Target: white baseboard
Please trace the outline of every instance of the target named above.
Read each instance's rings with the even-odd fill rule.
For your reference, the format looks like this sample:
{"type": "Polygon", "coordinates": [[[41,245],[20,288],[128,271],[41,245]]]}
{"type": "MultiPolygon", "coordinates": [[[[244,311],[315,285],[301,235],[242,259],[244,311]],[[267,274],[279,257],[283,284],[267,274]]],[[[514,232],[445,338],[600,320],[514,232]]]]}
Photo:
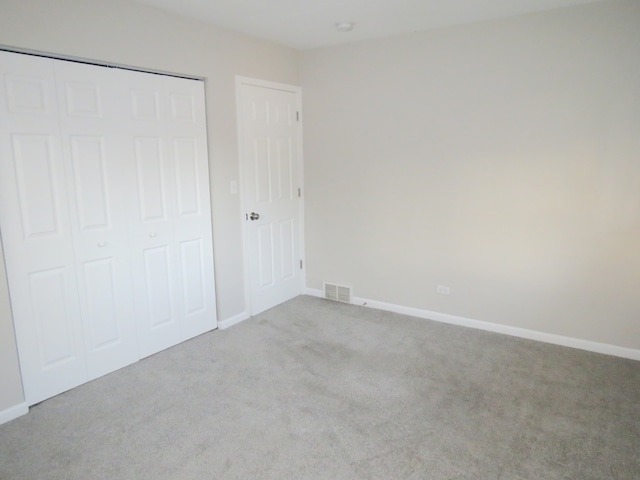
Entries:
{"type": "MultiPolygon", "coordinates": [[[[527,339],[604,354],[640,361],[640,350],[575,338],[553,334],[511,326],[482,321],[458,316],[398,305],[363,298],[353,297],[352,304],[406,315],[455,325],[478,329],[527,339]]],[[[307,288],[304,292],[308,295],[324,298],[323,290],[307,288]]]]}
{"type": "Polygon", "coordinates": [[[218,328],[221,330],[228,328],[250,318],[249,312],[243,312],[227,319],[218,322],[218,328]]]}
{"type": "Polygon", "coordinates": [[[0,425],[8,422],[15,419],[28,413],[29,410],[26,402],[24,402],[4,410],[0,412],[0,425]]]}

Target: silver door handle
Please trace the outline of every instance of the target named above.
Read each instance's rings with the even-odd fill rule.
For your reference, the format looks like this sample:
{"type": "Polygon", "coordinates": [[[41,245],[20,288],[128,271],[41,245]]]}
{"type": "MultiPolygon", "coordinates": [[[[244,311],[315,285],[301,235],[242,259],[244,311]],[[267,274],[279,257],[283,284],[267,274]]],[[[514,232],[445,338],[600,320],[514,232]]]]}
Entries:
{"type": "Polygon", "coordinates": [[[255,221],[253,220],[258,220],[260,217],[259,213],[253,212],[250,214],[250,220],[255,221]]]}

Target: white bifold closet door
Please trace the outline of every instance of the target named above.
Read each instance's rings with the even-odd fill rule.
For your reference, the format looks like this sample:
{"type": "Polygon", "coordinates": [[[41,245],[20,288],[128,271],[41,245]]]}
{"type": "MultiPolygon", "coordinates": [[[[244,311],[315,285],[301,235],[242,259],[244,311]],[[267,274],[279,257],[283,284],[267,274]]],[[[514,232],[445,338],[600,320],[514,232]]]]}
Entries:
{"type": "Polygon", "coordinates": [[[0,51],[0,224],[26,400],[31,405],[216,327],[215,298],[203,82],[192,80],[10,53],[0,51]]]}

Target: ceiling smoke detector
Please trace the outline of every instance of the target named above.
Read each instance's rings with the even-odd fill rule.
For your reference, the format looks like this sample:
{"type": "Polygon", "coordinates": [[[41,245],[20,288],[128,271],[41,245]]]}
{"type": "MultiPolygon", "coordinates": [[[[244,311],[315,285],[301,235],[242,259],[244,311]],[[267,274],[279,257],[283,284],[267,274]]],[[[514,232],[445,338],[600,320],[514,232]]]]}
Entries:
{"type": "Polygon", "coordinates": [[[348,32],[352,30],[354,26],[354,22],[340,22],[336,24],[336,30],[339,32],[348,32]]]}

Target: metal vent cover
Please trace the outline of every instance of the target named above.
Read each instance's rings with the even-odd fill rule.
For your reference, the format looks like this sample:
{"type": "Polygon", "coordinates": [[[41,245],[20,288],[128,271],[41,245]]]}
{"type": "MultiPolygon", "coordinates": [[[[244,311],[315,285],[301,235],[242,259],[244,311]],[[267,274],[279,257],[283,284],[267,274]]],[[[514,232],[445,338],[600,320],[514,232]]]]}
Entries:
{"type": "Polygon", "coordinates": [[[345,303],[351,303],[351,287],[325,282],[324,283],[324,296],[328,299],[345,303]]]}

